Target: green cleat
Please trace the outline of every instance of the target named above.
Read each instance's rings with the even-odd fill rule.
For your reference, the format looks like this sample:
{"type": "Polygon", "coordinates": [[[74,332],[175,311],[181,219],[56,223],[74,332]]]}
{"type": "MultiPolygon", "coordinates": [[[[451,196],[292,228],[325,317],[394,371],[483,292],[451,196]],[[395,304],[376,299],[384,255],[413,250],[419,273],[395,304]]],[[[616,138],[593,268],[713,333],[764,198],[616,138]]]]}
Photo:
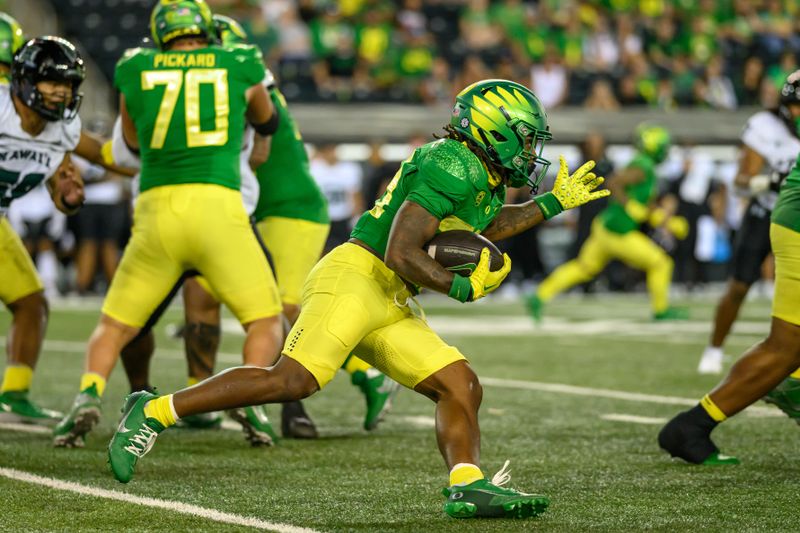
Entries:
{"type": "Polygon", "coordinates": [[[68,413],[55,427],[53,433],[53,446],[70,448],[77,447],[83,447],[85,443],[85,435],[89,433],[99,421],[101,412],[101,400],[94,384],[77,395],[68,413]]]}
{"type": "Polygon", "coordinates": [[[798,424],[800,424],[800,379],[788,377],[772,390],[765,395],[764,401],[775,405],[798,424]]]}
{"type": "Polygon", "coordinates": [[[688,309],[680,307],[670,307],[665,310],[658,313],[654,313],[653,318],[654,321],[688,320],[690,317],[688,309]]]}
{"type": "Polygon", "coordinates": [[[7,391],[0,394],[0,418],[12,421],[36,424],[54,424],[64,416],[63,413],[56,411],[43,408],[35,404],[29,399],[27,390],[21,391],[7,391]]]}
{"type": "Polygon", "coordinates": [[[741,461],[736,457],[723,454],[719,452],[715,452],[707,458],[700,464],[706,466],[718,466],[739,465],[741,461]]]}
{"type": "Polygon", "coordinates": [[[544,306],[544,302],[540,299],[536,293],[535,293],[528,297],[527,297],[525,302],[529,313],[533,319],[536,324],[540,324],[542,321],[543,310],[544,306]]]}
{"type": "Polygon", "coordinates": [[[245,439],[254,447],[261,446],[273,446],[277,442],[278,438],[269,420],[264,406],[250,406],[252,407],[239,408],[226,411],[232,419],[240,424],[245,435],[245,439]]]}
{"type": "Polygon", "coordinates": [[[217,412],[212,412],[210,413],[204,413],[193,415],[189,415],[180,419],[176,423],[176,427],[184,429],[217,429],[221,428],[222,422],[222,415],[217,412]]]}
{"type": "Polygon", "coordinates": [[[481,479],[466,485],[454,486],[443,489],[443,495],[448,498],[444,506],[444,512],[454,518],[527,518],[537,516],[545,512],[550,502],[547,497],[540,495],[528,494],[501,486],[510,481],[510,475],[506,471],[509,462],[507,460],[503,468],[491,480],[481,479]]]}
{"type": "Polygon", "coordinates": [[[366,371],[356,371],[351,376],[351,382],[360,388],[366,399],[367,409],[363,426],[365,430],[370,431],[375,430],[391,409],[393,397],[399,389],[399,384],[376,369],[371,368],[366,371]]]}
{"type": "Polygon", "coordinates": [[[144,410],[145,404],[159,396],[146,391],[140,391],[127,395],[122,411],[123,416],[115,433],[108,446],[108,462],[115,478],[122,483],[127,483],[132,479],[137,461],[151,450],[159,433],[165,429],[163,425],[155,419],[146,417],[144,410]]]}

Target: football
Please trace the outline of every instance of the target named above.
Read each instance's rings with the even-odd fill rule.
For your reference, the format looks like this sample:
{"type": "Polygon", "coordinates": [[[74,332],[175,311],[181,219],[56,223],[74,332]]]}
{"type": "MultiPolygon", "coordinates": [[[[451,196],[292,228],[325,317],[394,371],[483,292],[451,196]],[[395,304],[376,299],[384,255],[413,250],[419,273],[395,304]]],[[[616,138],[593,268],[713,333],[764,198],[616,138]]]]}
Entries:
{"type": "Polygon", "coordinates": [[[465,277],[470,276],[478,264],[482,248],[490,248],[490,271],[495,271],[501,268],[504,262],[502,253],[493,243],[481,235],[465,230],[450,230],[438,234],[426,244],[428,254],[441,265],[448,270],[465,277]]]}

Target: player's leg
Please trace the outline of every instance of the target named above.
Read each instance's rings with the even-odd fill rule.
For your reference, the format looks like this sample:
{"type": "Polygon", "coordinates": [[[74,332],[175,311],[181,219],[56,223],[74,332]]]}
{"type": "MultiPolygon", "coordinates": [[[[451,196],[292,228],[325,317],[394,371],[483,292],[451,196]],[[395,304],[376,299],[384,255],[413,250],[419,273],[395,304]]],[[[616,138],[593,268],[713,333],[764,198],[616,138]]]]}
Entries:
{"type": "Polygon", "coordinates": [[[28,421],[39,422],[49,422],[60,417],[59,413],[43,409],[30,401],[29,392],[44,337],[48,319],[48,306],[43,291],[43,287],[30,257],[19,238],[4,217],[0,217],[0,279],[7,281],[0,283],[0,299],[8,308],[12,315],[12,320],[7,335],[7,362],[0,388],[0,413],[7,413],[28,421]]]}
{"type": "Polygon", "coordinates": [[[544,511],[549,503],[547,498],[519,492],[501,487],[507,480],[505,473],[499,473],[491,480],[486,480],[480,467],[480,433],[478,413],[483,394],[479,380],[461,353],[455,348],[444,343],[420,318],[414,317],[405,309],[405,318],[375,331],[366,336],[356,349],[356,353],[401,384],[426,396],[436,403],[436,433],[438,446],[450,474],[445,511],[451,516],[463,518],[472,517],[519,517],[534,516],[544,511]]]}
{"type": "MultiPolygon", "coordinates": [[[[772,224],[771,239],[776,261],[776,284],[772,310],[772,323],[768,337],[748,351],[731,369],[725,380],[692,409],[679,414],[662,429],[659,435],[659,444],[672,455],[694,463],[718,462],[718,450],[710,438],[710,434],[717,424],[734,415],[767,394],[800,366],[800,313],[796,304],[800,299],[800,234],[784,227],[772,224]]],[[[794,397],[794,403],[779,406],[793,417],[800,417],[800,397],[794,397]]]]}
{"type": "Polygon", "coordinates": [[[738,233],[732,260],[733,270],[731,279],[724,294],[717,305],[710,343],[705,349],[698,366],[698,372],[704,374],[717,374],[722,371],[723,345],[728,335],[751,286],[761,278],[762,264],[771,250],[769,239],[769,214],[759,204],[751,204],[738,233]]]}
{"type": "Polygon", "coordinates": [[[685,312],[669,307],[669,292],[674,264],[673,260],[669,257],[663,249],[641,232],[637,231],[631,231],[610,242],[609,254],[630,266],[645,271],[647,287],[651,302],[651,308],[655,319],[685,318],[685,312]]]}
{"type": "Polygon", "coordinates": [[[79,391],[69,412],[54,429],[54,445],[61,447],[82,446],[85,436],[99,421],[101,400],[107,380],[116,363],[122,348],[134,338],[182,274],[181,257],[186,254],[185,222],[181,219],[179,210],[174,209],[174,187],[158,187],[141,194],[137,202],[133,232],[105,298],[100,319],[88,343],[84,371],[80,381],[79,391]]]}
{"type": "Polygon", "coordinates": [[[383,285],[372,272],[379,260],[356,245],[343,245],[325,257],[312,272],[306,284],[302,312],[285,343],[282,357],[273,368],[239,367],[230,369],[198,384],[174,394],[157,398],[146,393],[138,393],[127,399],[122,422],[109,447],[109,459],[116,478],[124,482],[130,481],[137,459],[149,451],[157,434],[183,416],[268,403],[282,402],[300,399],[325,386],[334,376],[348,355],[367,333],[384,325],[388,318],[389,298],[383,285]]]}
{"type": "Polygon", "coordinates": [[[529,310],[536,321],[541,320],[543,306],[559,294],[578,284],[585,283],[594,278],[609,263],[609,257],[607,253],[607,241],[619,238],[603,228],[600,222],[596,221],[592,228],[592,232],[581,248],[577,258],[561,265],[549,275],[538,287],[536,292],[527,302],[529,310]]]}
{"type": "MultiPolygon", "coordinates": [[[[266,217],[255,224],[254,229],[273,267],[287,324],[286,333],[295,323],[300,312],[300,305],[303,285],[309,273],[320,257],[329,229],[328,225],[294,218],[280,217],[266,217]]],[[[315,438],[319,436],[316,427],[300,401],[284,403],[281,407],[281,431],[283,436],[289,438],[315,438]]]]}

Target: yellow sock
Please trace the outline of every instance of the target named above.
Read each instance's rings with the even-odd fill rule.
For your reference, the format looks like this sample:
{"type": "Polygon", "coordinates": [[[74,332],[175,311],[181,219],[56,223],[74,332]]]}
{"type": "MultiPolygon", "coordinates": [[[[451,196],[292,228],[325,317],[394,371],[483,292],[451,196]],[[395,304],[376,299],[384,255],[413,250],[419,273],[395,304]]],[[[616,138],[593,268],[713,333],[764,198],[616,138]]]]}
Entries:
{"type": "Polygon", "coordinates": [[[144,411],[145,416],[155,419],[166,428],[176,424],[177,415],[174,410],[172,402],[173,394],[160,397],[150,401],[145,404],[144,411]]]}
{"type": "Polygon", "coordinates": [[[352,375],[354,372],[361,371],[365,372],[371,368],[371,365],[370,365],[357,357],[351,354],[343,366],[345,371],[352,375]]]}
{"type": "Polygon", "coordinates": [[[98,396],[102,396],[106,387],[106,379],[100,375],[96,373],[90,372],[82,374],[80,386],[80,392],[85,390],[95,384],[98,396]]]}
{"type": "Polygon", "coordinates": [[[669,290],[672,277],[673,267],[673,261],[668,257],[665,258],[647,271],[647,286],[651,301],[651,306],[654,314],[662,313],[669,308],[669,290]]]}
{"type": "Polygon", "coordinates": [[[200,380],[194,377],[190,376],[189,376],[187,380],[187,383],[189,387],[196,385],[200,380]]]}
{"type": "Polygon", "coordinates": [[[724,421],[728,418],[723,412],[711,399],[709,395],[705,395],[700,402],[700,404],[706,411],[713,420],[719,423],[724,421]]]}
{"type": "Polygon", "coordinates": [[[800,379],[800,369],[798,369],[789,376],[796,379],[800,379]]]}
{"type": "Polygon", "coordinates": [[[562,265],[550,274],[537,288],[537,295],[543,302],[547,303],[557,295],[562,292],[578,284],[591,280],[592,275],[587,273],[578,261],[573,260],[562,265]]]}
{"type": "Polygon", "coordinates": [[[473,464],[467,463],[459,463],[453,467],[450,473],[450,486],[461,485],[466,485],[484,478],[484,476],[480,468],[473,464]]]}
{"type": "Polygon", "coordinates": [[[20,364],[18,365],[10,365],[6,368],[1,386],[0,387],[0,393],[11,391],[25,391],[29,390],[31,384],[33,373],[33,369],[25,364],[20,364]]]}

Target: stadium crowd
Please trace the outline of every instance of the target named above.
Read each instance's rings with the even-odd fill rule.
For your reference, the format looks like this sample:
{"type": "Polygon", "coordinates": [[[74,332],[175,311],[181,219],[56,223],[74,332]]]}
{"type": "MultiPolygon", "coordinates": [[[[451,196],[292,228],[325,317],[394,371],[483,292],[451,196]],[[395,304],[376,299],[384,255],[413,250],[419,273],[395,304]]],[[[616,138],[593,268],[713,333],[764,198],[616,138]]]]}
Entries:
{"type": "Polygon", "coordinates": [[[282,80],[284,91],[290,100],[450,102],[457,90],[476,80],[494,77],[515,80],[531,87],[548,110],[561,105],[582,105],[589,108],[612,110],[633,104],[657,107],[700,106],[724,109],[772,103],[786,76],[798,68],[797,3],[792,0],[584,0],[580,1],[464,0],[380,0],[300,1],[218,0],[211,3],[242,21],[282,80]]]}

